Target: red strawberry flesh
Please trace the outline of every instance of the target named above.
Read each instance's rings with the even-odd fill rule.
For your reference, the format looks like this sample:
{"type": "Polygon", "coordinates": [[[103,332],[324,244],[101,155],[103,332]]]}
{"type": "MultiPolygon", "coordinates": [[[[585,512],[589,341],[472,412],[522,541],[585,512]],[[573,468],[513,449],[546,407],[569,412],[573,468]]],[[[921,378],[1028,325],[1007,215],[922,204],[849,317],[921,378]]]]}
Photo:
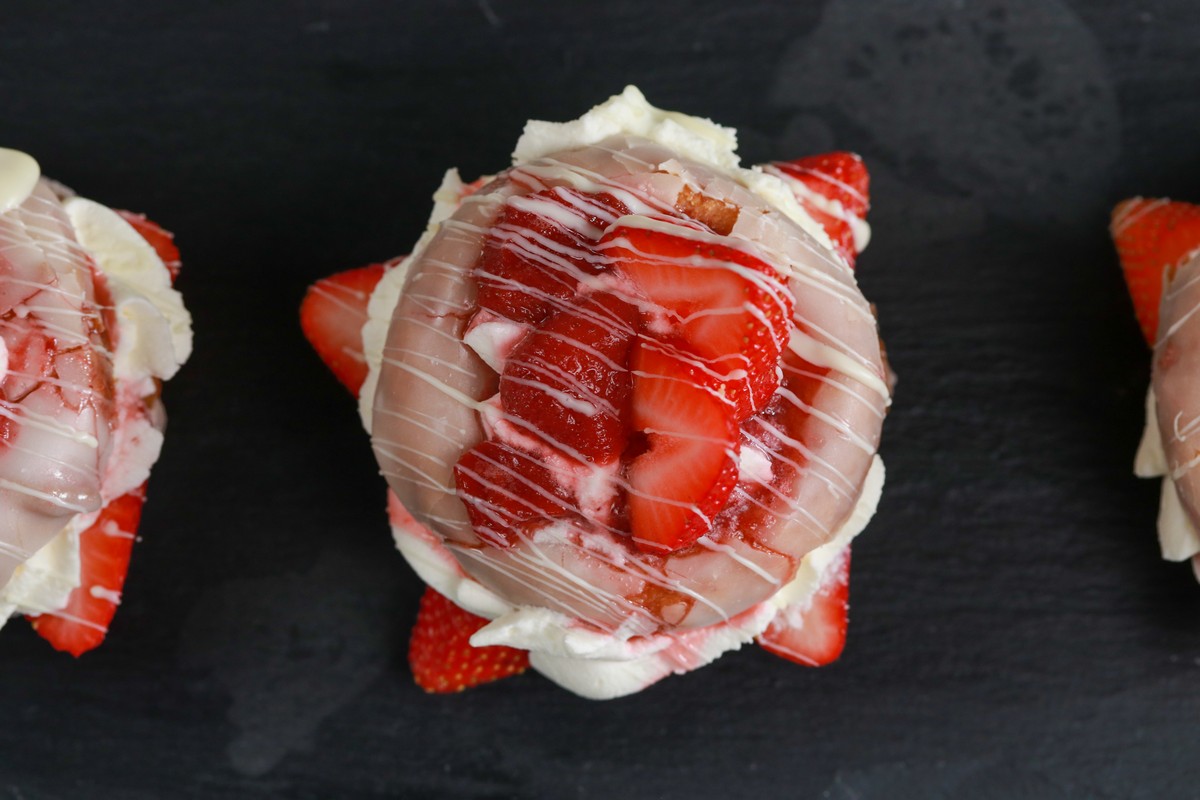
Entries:
{"type": "Polygon", "coordinates": [[[1157,336],[1160,309],[1165,283],[1174,276],[1176,270],[1200,249],[1200,205],[1162,199],[1132,198],[1117,205],[1112,212],[1111,231],[1137,318],[1147,342],[1153,345],[1157,336]]]}
{"type": "Polygon", "coordinates": [[[527,431],[561,452],[580,461],[603,463],[619,457],[628,439],[626,418],[632,382],[626,366],[637,319],[637,309],[610,294],[597,294],[578,298],[569,310],[558,311],[526,337],[507,362],[499,385],[504,410],[527,423],[527,431]]]}
{"type": "Polygon", "coordinates": [[[776,162],[775,166],[800,180],[813,191],[831,200],[839,202],[846,211],[860,218],[865,218],[869,207],[869,175],[861,158],[855,154],[843,151],[836,151],[802,158],[787,162],[776,162]]]}
{"type": "Polygon", "coordinates": [[[473,647],[469,642],[470,637],[486,624],[487,620],[465,611],[431,588],[427,588],[421,600],[417,620],[410,639],[409,660],[415,682],[428,693],[456,693],[475,686],[521,673],[529,667],[528,652],[503,646],[473,647]]]}
{"type": "Polygon", "coordinates": [[[475,274],[478,289],[477,304],[502,317],[523,323],[537,323],[575,294],[582,278],[599,273],[600,267],[591,257],[592,244],[605,227],[628,210],[608,194],[586,195],[572,189],[558,188],[511,198],[485,240],[483,253],[475,274]]]}
{"type": "Polygon", "coordinates": [[[33,628],[56,649],[67,652],[77,657],[101,644],[118,606],[145,499],[145,485],[108,503],[98,514],[93,524],[80,534],[81,583],[71,594],[64,609],[56,612],[30,617],[33,628]]]}
{"type": "Polygon", "coordinates": [[[632,419],[634,428],[646,434],[647,449],[632,459],[628,467],[628,510],[632,536],[637,547],[650,552],[669,553],[691,545],[711,528],[711,520],[727,500],[737,480],[737,457],[739,436],[731,405],[720,394],[720,390],[697,362],[679,350],[647,340],[639,340],[630,359],[634,375],[632,419]]]}
{"type": "Polygon", "coordinates": [[[768,651],[799,664],[807,666],[822,666],[837,660],[844,648],[848,624],[848,609],[850,550],[848,546],[826,570],[810,604],[782,609],[764,632],[758,638],[759,644],[768,651]]]}
{"type": "Polygon", "coordinates": [[[608,232],[601,243],[616,260],[618,270],[632,281],[639,294],[666,312],[663,322],[669,329],[668,334],[682,338],[694,352],[725,376],[725,392],[735,405],[738,420],[747,418],[764,406],[778,387],[777,361],[790,336],[793,303],[789,291],[777,273],[757,256],[718,242],[649,228],[617,227],[608,232]]]}
{"type": "Polygon", "coordinates": [[[484,441],[469,450],[456,464],[454,472],[457,492],[466,506],[473,528],[489,543],[502,547],[514,543],[519,534],[548,521],[576,513],[571,496],[538,457],[497,441],[484,441]]]}
{"type": "Polygon", "coordinates": [[[322,360],[344,386],[357,396],[366,377],[368,369],[363,352],[362,329],[368,318],[367,307],[371,294],[386,270],[385,264],[372,264],[367,266],[338,273],[315,283],[309,287],[301,306],[300,319],[303,333],[322,360]]]}
{"type": "Polygon", "coordinates": [[[861,158],[852,153],[839,151],[771,164],[787,177],[803,185],[806,190],[795,191],[796,199],[810,216],[823,227],[836,249],[853,268],[858,252],[853,229],[848,219],[833,213],[830,207],[814,201],[809,192],[841,206],[845,214],[864,220],[869,206],[869,176],[861,158]]]}

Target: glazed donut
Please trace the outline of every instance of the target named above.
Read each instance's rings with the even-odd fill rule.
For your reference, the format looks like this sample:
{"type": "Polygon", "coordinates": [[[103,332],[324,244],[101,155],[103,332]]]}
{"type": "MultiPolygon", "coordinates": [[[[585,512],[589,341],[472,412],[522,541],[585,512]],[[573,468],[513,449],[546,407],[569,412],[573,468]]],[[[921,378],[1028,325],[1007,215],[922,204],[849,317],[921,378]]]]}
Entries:
{"type": "MultiPolygon", "coordinates": [[[[373,443],[389,485],[412,516],[443,538],[468,573],[511,603],[549,608],[605,630],[644,635],[725,621],[779,591],[807,552],[828,541],[853,508],[878,444],[886,398],[876,323],[848,268],[801,227],[733,180],[647,140],[620,136],[516,166],[467,199],[414,261],[390,327],[375,401],[373,443]],[[682,331],[684,314],[745,326],[744,317],[777,315],[781,330],[762,333],[771,363],[750,368],[784,376],[765,388],[766,397],[740,411],[726,402],[732,435],[722,438],[721,397],[693,415],[703,434],[720,441],[680,449],[682,459],[649,469],[688,468],[717,451],[736,477],[715,509],[705,487],[677,492],[634,486],[649,452],[629,457],[640,395],[657,392],[662,381],[681,385],[662,402],[686,402],[740,386],[725,374],[744,367],[742,354],[702,355],[682,331]],[[623,522],[648,491],[652,502],[689,504],[699,529],[686,545],[639,542],[638,518],[623,522]],[[513,309],[511,254],[563,280],[562,292],[535,290],[538,310],[513,309]],[[680,311],[676,295],[731,297],[730,305],[680,311]],[[534,416],[546,405],[569,408],[545,422],[534,416]],[[693,280],[721,285],[716,292],[673,283],[693,280]],[[760,307],[740,309],[746,293],[761,298],[760,307]],[[706,357],[727,362],[705,372],[706,357]],[[512,501],[524,485],[535,496],[512,501]],[[630,278],[635,271],[673,273],[630,278]],[[712,208],[728,213],[730,220],[716,220],[712,208]],[[579,380],[580,369],[597,375],[579,380]]],[[[718,340],[724,333],[705,329],[699,336],[718,340]]]]}
{"type": "Polygon", "coordinates": [[[190,319],[171,283],[178,268],[178,254],[167,232],[140,216],[111,210],[42,178],[33,158],[13,150],[0,150],[0,350],[4,355],[0,377],[0,624],[13,613],[29,614],[37,631],[57,648],[77,655],[99,644],[116,609],[144,497],[144,485],[161,446],[165,418],[159,396],[161,381],[172,376],[191,352],[190,319]]]}

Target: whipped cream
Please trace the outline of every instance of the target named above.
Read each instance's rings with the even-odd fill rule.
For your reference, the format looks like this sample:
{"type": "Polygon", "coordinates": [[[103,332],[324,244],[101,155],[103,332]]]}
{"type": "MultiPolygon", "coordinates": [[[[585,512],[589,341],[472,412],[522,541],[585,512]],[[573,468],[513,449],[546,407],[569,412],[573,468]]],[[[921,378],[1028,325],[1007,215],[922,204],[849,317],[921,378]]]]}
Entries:
{"type": "MultiPolygon", "coordinates": [[[[191,319],[178,292],[171,288],[170,272],[154,250],[128,222],[106,207],[87,199],[69,196],[62,203],[78,242],[92,257],[105,278],[115,306],[116,348],[113,357],[117,419],[101,481],[101,495],[106,503],[143,485],[161,451],[163,416],[160,404],[145,401],[158,390],[154,379],[170,379],[189,356],[192,348],[191,319]]],[[[0,591],[0,627],[13,614],[49,614],[63,608],[80,581],[79,535],[94,523],[100,511],[75,515],[60,532],[17,569],[0,591]]],[[[0,213],[7,198],[23,202],[12,187],[29,183],[24,167],[33,161],[11,157],[15,151],[0,150],[0,213]],[[14,178],[7,169],[16,163],[18,176],[14,178]]],[[[91,587],[91,591],[113,596],[113,591],[104,587],[91,587]]],[[[39,178],[35,171],[32,185],[24,192],[26,198],[39,178]]],[[[0,339],[0,355],[5,352],[0,339]]]]}
{"type": "Polygon", "coordinates": [[[1147,478],[1161,477],[1160,505],[1157,528],[1162,559],[1175,562],[1193,559],[1193,567],[1200,581],[1200,565],[1195,557],[1200,553],[1200,533],[1182,505],[1167,459],[1158,422],[1156,398],[1152,387],[1147,393],[1146,404],[1146,422],[1134,463],[1134,472],[1138,477],[1147,478]]]}
{"type": "Polygon", "coordinates": [[[85,198],[71,197],[62,203],[81,245],[92,254],[105,277],[114,302],[118,325],[117,347],[113,360],[114,375],[119,379],[138,380],[150,377],[166,380],[173,377],[192,352],[193,338],[190,315],[185,308],[180,293],[172,287],[170,273],[151,245],[127,222],[111,209],[85,198]]]}
{"type": "Polygon", "coordinates": [[[40,169],[38,163],[31,156],[19,151],[0,147],[0,213],[17,206],[24,202],[34,190],[40,177],[40,169]]]}
{"type": "MultiPolygon", "coordinates": [[[[531,121],[527,123],[513,153],[513,165],[528,162],[556,152],[597,143],[615,134],[630,134],[658,143],[685,157],[724,172],[786,215],[830,250],[833,246],[823,227],[804,210],[796,199],[790,186],[776,174],[760,167],[742,168],[737,152],[737,134],[735,129],[721,126],[707,119],[659,109],[651,105],[635,86],[627,86],[621,94],[590,110],[577,120],[563,123],[531,121]]],[[[864,241],[870,236],[868,227],[864,235],[864,241]]]]}

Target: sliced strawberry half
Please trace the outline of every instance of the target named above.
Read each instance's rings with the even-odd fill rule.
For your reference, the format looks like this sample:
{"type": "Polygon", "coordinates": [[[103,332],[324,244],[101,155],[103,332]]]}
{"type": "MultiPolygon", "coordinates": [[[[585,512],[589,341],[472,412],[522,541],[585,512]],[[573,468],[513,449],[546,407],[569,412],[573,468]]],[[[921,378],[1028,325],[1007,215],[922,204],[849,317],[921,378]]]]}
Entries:
{"type": "Polygon", "coordinates": [[[578,513],[571,496],[558,482],[551,471],[535,456],[498,441],[483,441],[466,452],[456,465],[454,471],[457,493],[464,503],[474,530],[492,544],[502,547],[515,543],[519,535],[530,527],[528,523],[543,524],[550,520],[578,513]]]}
{"type": "Polygon", "coordinates": [[[720,395],[720,387],[697,360],[677,348],[641,338],[634,346],[630,364],[634,374],[632,409],[633,427],[646,435],[646,449],[632,459],[627,468],[629,521],[634,543],[645,552],[669,553],[691,545],[710,529],[712,518],[725,504],[737,480],[737,461],[740,437],[732,405],[720,395]]]}
{"type": "Polygon", "coordinates": [[[848,547],[827,567],[822,579],[822,583],[809,604],[781,609],[768,627],[756,640],[764,649],[801,665],[820,666],[833,662],[840,656],[844,648],[848,624],[848,606],[850,559],[850,548],[848,547]]]}
{"type": "Polygon", "coordinates": [[[1157,336],[1160,308],[1165,282],[1173,278],[1176,270],[1200,249],[1200,206],[1166,199],[1147,199],[1138,197],[1127,200],[1117,205],[1112,212],[1111,231],[1137,317],[1147,342],[1153,345],[1157,336]]]}
{"type": "Polygon", "coordinates": [[[777,361],[790,336],[793,302],[786,285],[773,268],[752,254],[721,243],[651,228],[613,227],[600,243],[607,254],[616,259],[617,268],[632,281],[639,293],[665,312],[660,320],[651,320],[646,327],[657,335],[677,336],[724,378],[724,393],[734,404],[738,421],[749,417],[766,405],[779,383],[777,361]]]}
{"type": "Polygon", "coordinates": [[[777,167],[800,180],[813,191],[828,199],[839,202],[847,212],[862,219],[866,217],[869,207],[869,174],[861,157],[853,153],[842,150],[800,158],[789,162],[775,162],[777,167]]]}
{"type": "Polygon", "coordinates": [[[71,594],[64,609],[60,611],[29,617],[34,630],[55,648],[78,657],[102,643],[118,606],[145,499],[145,485],[110,502],[100,511],[94,523],[80,534],[81,583],[71,594]]]}
{"type": "Polygon", "coordinates": [[[410,639],[409,660],[415,682],[428,693],[452,693],[524,672],[530,665],[527,651],[502,646],[474,647],[469,643],[470,637],[486,624],[487,620],[465,611],[431,588],[427,588],[420,602],[417,620],[410,639]]]}
{"type": "Polygon", "coordinates": [[[309,287],[301,305],[300,320],[303,333],[324,363],[356,397],[368,372],[362,344],[362,329],[368,319],[367,307],[371,294],[389,265],[372,264],[367,266],[338,273],[318,281],[309,287]]]}
{"type": "Polygon", "coordinates": [[[619,456],[629,439],[626,420],[632,381],[626,365],[637,322],[637,309],[612,295],[601,293],[577,298],[570,308],[553,314],[522,341],[506,363],[500,383],[500,397],[506,412],[528,423],[528,431],[568,455],[587,462],[606,463],[619,456]]]}
{"type": "Polygon", "coordinates": [[[869,174],[861,158],[853,153],[837,151],[798,159],[788,162],[776,162],[772,165],[789,178],[799,182],[807,191],[795,191],[795,196],[805,210],[823,227],[838,251],[853,268],[858,252],[852,227],[847,215],[865,219],[869,206],[869,174]],[[840,205],[843,214],[839,215],[835,209],[814,200],[810,193],[840,205]]]}
{"type": "Polygon", "coordinates": [[[118,209],[117,213],[137,231],[154,249],[167,268],[173,281],[177,278],[181,268],[180,252],[174,241],[174,235],[151,220],[144,215],[118,209]]]}
{"type": "Polygon", "coordinates": [[[557,303],[560,307],[577,293],[581,277],[599,273],[603,265],[592,256],[592,248],[601,231],[628,210],[609,194],[585,194],[572,189],[560,187],[510,199],[486,238],[482,255],[475,273],[478,305],[512,321],[534,324],[545,318],[557,303]]]}

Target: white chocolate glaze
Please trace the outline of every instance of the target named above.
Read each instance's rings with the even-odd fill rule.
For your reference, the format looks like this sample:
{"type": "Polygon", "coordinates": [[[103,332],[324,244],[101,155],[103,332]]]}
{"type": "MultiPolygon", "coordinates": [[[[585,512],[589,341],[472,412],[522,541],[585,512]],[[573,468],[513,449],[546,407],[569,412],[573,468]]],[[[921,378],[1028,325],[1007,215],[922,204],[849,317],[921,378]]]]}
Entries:
{"type": "Polygon", "coordinates": [[[400,299],[408,273],[408,265],[423,253],[429,242],[438,231],[442,222],[452,215],[470,188],[462,182],[457,170],[452,168],[445,173],[442,182],[433,195],[434,204],[426,227],[410,255],[388,263],[389,268],[375,288],[368,303],[368,319],[363,329],[364,354],[367,360],[368,374],[359,394],[359,412],[366,432],[371,432],[374,406],[373,401],[382,363],[382,355],[393,311],[400,299]]]}
{"type": "MultiPolygon", "coordinates": [[[[27,395],[16,382],[33,380],[22,367],[0,375],[0,414],[16,426],[8,447],[0,450],[0,474],[10,469],[37,476],[39,463],[61,463],[62,475],[84,475],[90,488],[85,503],[34,506],[16,501],[0,512],[0,541],[9,557],[0,592],[0,625],[11,614],[57,613],[80,582],[79,534],[90,526],[103,505],[143,484],[161,449],[164,415],[157,399],[157,379],[169,377],[188,356],[191,346],[190,320],[159,257],[122,217],[91,201],[55,193],[67,191],[43,181],[22,203],[0,215],[0,341],[22,347],[48,330],[61,341],[88,341],[93,372],[76,369],[68,356],[49,353],[61,376],[51,392],[49,383],[27,395]],[[101,329],[106,309],[117,326],[102,338],[83,334],[88,328],[101,329]],[[93,286],[100,275],[114,307],[101,307],[93,286]]],[[[65,490],[50,488],[63,477],[51,471],[32,482],[10,480],[5,487],[11,496],[58,497],[65,490]]],[[[96,596],[113,597],[111,587],[87,587],[96,596]]]]}

